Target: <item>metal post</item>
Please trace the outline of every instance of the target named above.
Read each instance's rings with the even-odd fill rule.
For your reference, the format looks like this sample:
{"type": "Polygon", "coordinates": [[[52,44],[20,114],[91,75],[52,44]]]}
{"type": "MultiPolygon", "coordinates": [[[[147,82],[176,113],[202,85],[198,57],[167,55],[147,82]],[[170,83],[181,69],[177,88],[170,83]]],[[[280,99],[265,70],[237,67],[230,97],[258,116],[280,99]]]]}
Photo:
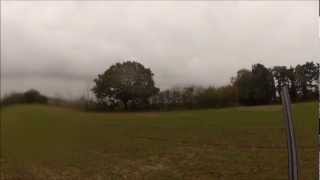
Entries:
{"type": "Polygon", "coordinates": [[[281,94],[282,103],[283,105],[284,117],[287,130],[288,153],[288,166],[289,180],[297,180],[299,179],[299,175],[298,173],[299,169],[298,162],[298,158],[296,142],[294,129],[293,120],[292,110],[289,93],[288,94],[288,89],[285,85],[282,89],[281,94]]]}

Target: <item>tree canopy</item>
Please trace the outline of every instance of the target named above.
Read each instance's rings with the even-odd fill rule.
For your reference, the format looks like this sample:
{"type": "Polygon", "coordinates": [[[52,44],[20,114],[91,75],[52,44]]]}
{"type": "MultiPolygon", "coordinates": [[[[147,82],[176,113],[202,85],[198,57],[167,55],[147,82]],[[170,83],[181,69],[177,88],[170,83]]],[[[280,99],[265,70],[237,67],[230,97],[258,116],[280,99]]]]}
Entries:
{"type": "Polygon", "coordinates": [[[105,106],[111,108],[118,104],[118,103],[122,103],[126,111],[129,107],[129,105],[135,108],[137,104],[146,103],[149,97],[159,92],[159,89],[155,85],[153,78],[153,73],[149,68],[145,68],[142,64],[134,61],[127,61],[122,63],[117,63],[108,68],[103,74],[99,74],[95,80],[94,78],[95,85],[92,90],[100,104],[105,106]]]}

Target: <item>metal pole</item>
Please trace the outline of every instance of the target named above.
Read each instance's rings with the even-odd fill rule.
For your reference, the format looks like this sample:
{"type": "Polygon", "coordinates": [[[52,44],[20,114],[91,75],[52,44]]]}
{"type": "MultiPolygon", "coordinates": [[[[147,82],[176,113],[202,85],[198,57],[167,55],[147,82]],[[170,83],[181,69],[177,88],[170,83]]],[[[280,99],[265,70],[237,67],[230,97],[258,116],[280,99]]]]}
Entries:
{"type": "Polygon", "coordinates": [[[298,180],[299,178],[299,172],[298,174],[299,169],[298,162],[298,158],[296,142],[294,129],[293,120],[292,110],[289,93],[288,94],[288,89],[285,85],[283,88],[282,86],[281,96],[284,114],[284,117],[287,130],[288,153],[288,166],[289,180],[298,180]]]}
{"type": "MultiPolygon", "coordinates": [[[[320,138],[320,64],[318,64],[318,74],[317,81],[318,87],[317,91],[318,95],[318,147],[317,151],[318,149],[318,154],[317,158],[318,162],[317,172],[318,178],[316,179],[320,180],[320,154],[319,150],[320,138]]],[[[319,28],[320,26],[320,0],[319,1],[319,28]]],[[[320,36],[320,32],[319,30],[319,34],[320,36]]]]}

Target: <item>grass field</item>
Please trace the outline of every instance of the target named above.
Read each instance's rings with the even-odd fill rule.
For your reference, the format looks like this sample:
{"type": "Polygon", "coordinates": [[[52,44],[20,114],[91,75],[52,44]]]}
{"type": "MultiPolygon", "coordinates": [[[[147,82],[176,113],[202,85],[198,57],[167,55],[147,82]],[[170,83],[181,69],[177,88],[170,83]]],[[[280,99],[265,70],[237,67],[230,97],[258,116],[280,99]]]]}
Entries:
{"type": "MultiPolygon", "coordinates": [[[[147,179],[160,180],[178,179],[269,180],[287,180],[287,162],[286,137],[281,106],[244,107],[220,109],[166,112],[132,113],[86,113],[73,110],[54,107],[35,105],[20,105],[3,109],[1,113],[2,163],[2,179],[37,179],[54,180],[92,179],[96,180],[113,179],[147,179]]],[[[293,106],[298,141],[302,180],[316,179],[317,159],[316,145],[317,113],[317,103],[301,103],[293,106]]]]}

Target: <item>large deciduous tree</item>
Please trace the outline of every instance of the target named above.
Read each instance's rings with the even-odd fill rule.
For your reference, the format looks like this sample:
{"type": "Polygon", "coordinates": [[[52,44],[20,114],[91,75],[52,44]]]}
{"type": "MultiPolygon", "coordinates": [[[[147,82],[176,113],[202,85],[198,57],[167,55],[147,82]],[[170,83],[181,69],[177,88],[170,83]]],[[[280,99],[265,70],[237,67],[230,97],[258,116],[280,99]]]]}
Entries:
{"type": "Polygon", "coordinates": [[[287,86],[289,88],[289,92],[292,99],[293,100],[295,100],[297,95],[297,91],[296,84],[297,84],[296,79],[295,69],[292,67],[288,68],[285,66],[275,66],[272,68],[272,72],[275,80],[276,85],[275,86],[277,90],[278,94],[279,99],[280,98],[281,90],[283,86],[287,86]]]}
{"type": "Polygon", "coordinates": [[[272,71],[276,84],[277,85],[275,85],[278,92],[278,96],[279,94],[280,96],[281,92],[282,87],[286,85],[287,87],[289,84],[289,72],[286,66],[276,66],[274,67],[273,67],[272,71]]]}
{"type": "Polygon", "coordinates": [[[253,80],[253,76],[251,71],[246,69],[242,69],[237,72],[237,76],[238,77],[234,78],[234,86],[237,88],[238,94],[239,103],[242,104],[246,105],[250,105],[254,104],[253,91],[254,87],[253,80]]]}
{"type": "Polygon", "coordinates": [[[256,101],[256,104],[268,104],[275,100],[275,92],[274,79],[272,74],[271,69],[266,68],[264,65],[260,64],[256,64],[252,66],[252,70],[254,83],[254,97],[256,101]]]}
{"type": "Polygon", "coordinates": [[[271,71],[261,64],[254,64],[251,71],[249,70],[243,69],[239,71],[238,70],[237,76],[235,79],[234,85],[236,86],[238,90],[239,102],[242,104],[249,105],[268,104],[272,102],[275,98],[275,92],[273,76],[271,72],[271,71]]]}
{"type": "Polygon", "coordinates": [[[301,65],[297,65],[295,69],[296,80],[297,84],[297,92],[299,96],[302,100],[305,100],[313,98],[318,92],[317,91],[317,83],[319,75],[319,64],[315,64],[314,62],[306,62],[305,64],[301,65]]]}
{"type": "Polygon", "coordinates": [[[129,108],[128,103],[135,105],[139,103],[146,103],[149,97],[159,92],[159,89],[155,85],[153,78],[153,74],[154,75],[150,69],[146,68],[141,64],[137,62],[131,61],[127,61],[122,63],[117,63],[113,65],[102,74],[99,74],[95,80],[94,78],[95,85],[92,90],[96,97],[99,102],[104,105],[113,105],[119,102],[122,102],[126,110],[129,108]]]}

